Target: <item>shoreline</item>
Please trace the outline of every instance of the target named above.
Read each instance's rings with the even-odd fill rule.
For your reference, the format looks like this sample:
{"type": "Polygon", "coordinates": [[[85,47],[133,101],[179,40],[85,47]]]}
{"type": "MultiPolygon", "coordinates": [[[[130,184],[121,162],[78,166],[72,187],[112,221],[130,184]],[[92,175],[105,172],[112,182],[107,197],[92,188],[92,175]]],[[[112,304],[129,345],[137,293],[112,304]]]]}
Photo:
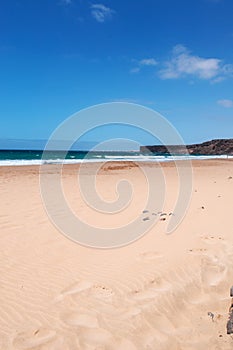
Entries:
{"type": "Polygon", "coordinates": [[[135,156],[135,158],[131,158],[129,157],[125,159],[119,156],[119,159],[109,158],[72,159],[54,159],[49,160],[37,159],[29,159],[31,160],[23,159],[16,159],[12,160],[8,159],[4,160],[0,160],[0,167],[7,167],[16,166],[14,167],[23,166],[37,166],[62,164],[65,165],[71,165],[86,164],[95,163],[118,162],[136,162],[140,164],[147,163],[161,163],[159,164],[165,163],[185,161],[191,162],[195,161],[224,160],[233,160],[233,156],[229,155],[223,155],[219,156],[217,155],[213,156],[213,155],[208,156],[204,155],[192,156],[194,155],[186,156],[164,156],[160,155],[158,156],[135,156]]]}
{"type": "Polygon", "coordinates": [[[191,159],[193,160],[185,159],[174,160],[164,161],[145,161],[123,160],[109,160],[103,161],[79,162],[70,164],[68,163],[56,163],[36,164],[24,165],[26,164],[18,165],[6,165],[0,166],[0,172],[5,169],[19,169],[23,170],[38,169],[38,170],[42,167],[46,168],[46,167],[50,168],[61,167],[66,169],[70,168],[70,169],[74,168],[87,167],[93,166],[97,164],[101,167],[107,164],[109,165],[112,164],[116,166],[120,164],[126,167],[133,164],[139,167],[141,166],[154,167],[175,167],[176,163],[186,165],[184,164],[189,164],[193,167],[207,166],[211,166],[229,164],[233,162],[233,158],[222,159],[222,158],[213,158],[209,159],[191,159]]]}

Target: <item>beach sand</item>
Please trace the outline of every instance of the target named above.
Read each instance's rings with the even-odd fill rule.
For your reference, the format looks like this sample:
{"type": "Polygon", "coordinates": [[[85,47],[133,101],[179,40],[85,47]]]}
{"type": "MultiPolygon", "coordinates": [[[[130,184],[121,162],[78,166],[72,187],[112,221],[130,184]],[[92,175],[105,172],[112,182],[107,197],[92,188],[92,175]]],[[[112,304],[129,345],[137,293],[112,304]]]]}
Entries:
{"type": "MultiPolygon", "coordinates": [[[[233,282],[233,224],[232,220],[233,182],[233,162],[229,160],[193,161],[193,185],[191,201],[183,221],[172,234],[166,234],[169,216],[164,215],[165,220],[159,220],[142,238],[124,247],[106,250],[84,247],[63,236],[49,219],[42,204],[39,183],[39,168],[35,166],[21,167],[0,167],[0,191],[1,195],[0,214],[0,350],[18,349],[48,350],[145,350],[195,350],[218,349],[224,350],[233,348],[233,336],[225,334],[231,300],[229,292],[233,282]],[[209,316],[209,312],[213,313],[213,319],[209,316]]],[[[100,213],[89,207],[81,197],[77,184],[78,165],[66,166],[63,175],[63,186],[65,195],[73,212],[89,224],[107,228],[123,226],[137,218],[152,220],[152,210],[158,215],[158,208],[149,208],[149,212],[142,214],[145,209],[147,197],[147,183],[140,167],[153,171],[159,165],[143,164],[139,167],[132,163],[110,163],[104,165],[97,175],[96,186],[98,192],[104,201],[113,201],[117,199],[116,182],[124,178],[134,185],[133,197],[125,209],[114,215],[100,213]]],[[[162,213],[173,214],[178,190],[178,183],[175,164],[165,162],[162,167],[166,181],[166,196],[162,213]]],[[[88,178],[94,164],[86,164],[82,176],[84,180],[88,178]]]]}

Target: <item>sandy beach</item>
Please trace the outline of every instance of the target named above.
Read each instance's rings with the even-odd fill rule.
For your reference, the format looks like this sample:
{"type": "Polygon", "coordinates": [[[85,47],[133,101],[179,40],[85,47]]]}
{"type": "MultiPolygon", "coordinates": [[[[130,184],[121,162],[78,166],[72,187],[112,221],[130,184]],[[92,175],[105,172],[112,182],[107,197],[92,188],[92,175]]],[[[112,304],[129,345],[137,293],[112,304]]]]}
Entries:
{"type": "MultiPolygon", "coordinates": [[[[233,180],[233,160],[193,161],[193,186],[190,204],[182,222],[172,234],[165,234],[171,212],[175,215],[174,209],[177,195],[177,177],[175,165],[171,162],[161,164],[166,182],[166,195],[161,217],[158,208],[146,208],[147,184],[142,172],[143,167],[153,171],[158,165],[142,163],[140,167],[133,163],[109,163],[104,165],[97,175],[96,188],[103,201],[110,202],[117,199],[116,184],[121,179],[125,179],[131,183],[134,189],[132,199],[122,211],[110,215],[95,211],[81,197],[77,184],[77,165],[65,166],[63,174],[63,189],[71,210],[85,222],[100,228],[122,227],[139,216],[142,222],[152,220],[152,212],[158,216],[158,221],[142,238],[124,247],[106,250],[89,248],[76,243],[61,234],[48,218],[41,199],[39,183],[39,166],[0,167],[0,180],[1,205],[0,214],[0,289],[0,350],[7,350],[137,350],[204,350],[209,349],[230,350],[233,346],[233,337],[225,332],[231,300],[229,292],[233,282],[233,231],[232,216],[233,180]]],[[[89,177],[93,164],[85,164],[82,175],[84,180],[89,177]]]]}

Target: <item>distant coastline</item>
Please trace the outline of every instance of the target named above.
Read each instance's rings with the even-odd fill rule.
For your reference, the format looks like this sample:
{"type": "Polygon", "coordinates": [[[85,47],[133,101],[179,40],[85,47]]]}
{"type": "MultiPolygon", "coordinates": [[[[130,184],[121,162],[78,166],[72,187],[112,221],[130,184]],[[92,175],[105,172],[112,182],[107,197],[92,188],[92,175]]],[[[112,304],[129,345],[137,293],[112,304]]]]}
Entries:
{"type": "Polygon", "coordinates": [[[187,150],[190,155],[233,155],[233,139],[213,139],[215,140],[207,141],[202,143],[186,145],[158,145],[140,146],[140,153],[146,153],[150,152],[154,154],[174,154],[178,155],[187,154],[187,150]]]}

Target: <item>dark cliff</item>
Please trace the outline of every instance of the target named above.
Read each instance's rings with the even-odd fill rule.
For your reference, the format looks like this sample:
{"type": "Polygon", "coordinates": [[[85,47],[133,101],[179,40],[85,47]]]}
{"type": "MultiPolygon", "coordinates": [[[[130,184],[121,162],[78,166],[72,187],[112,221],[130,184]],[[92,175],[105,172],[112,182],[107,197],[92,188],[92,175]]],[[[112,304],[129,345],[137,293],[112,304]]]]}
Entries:
{"type": "Polygon", "coordinates": [[[186,148],[182,145],[177,145],[165,146],[161,145],[143,146],[140,147],[140,152],[145,153],[151,152],[156,153],[184,154],[188,152],[186,150],[187,148],[189,154],[198,155],[233,155],[233,139],[217,139],[197,144],[186,145],[186,148]]]}

